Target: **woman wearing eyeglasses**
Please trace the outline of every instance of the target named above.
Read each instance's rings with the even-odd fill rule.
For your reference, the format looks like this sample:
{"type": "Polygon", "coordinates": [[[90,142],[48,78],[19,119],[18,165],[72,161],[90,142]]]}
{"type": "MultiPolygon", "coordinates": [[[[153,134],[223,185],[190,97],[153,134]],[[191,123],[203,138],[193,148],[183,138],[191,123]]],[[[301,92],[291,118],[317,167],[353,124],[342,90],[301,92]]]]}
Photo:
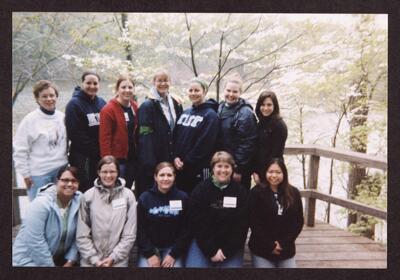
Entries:
{"type": "Polygon", "coordinates": [[[75,241],[75,237],[80,199],[82,194],[78,191],[79,185],[79,181],[77,176],[78,170],[74,167],[64,167],[57,173],[57,184],[50,183],[40,188],[37,196],[28,207],[27,215],[17,236],[13,246],[13,266],[37,266],[52,267],[56,266],[71,267],[78,261],[78,252],[75,241]]]}
{"type": "Polygon", "coordinates": [[[77,240],[77,244],[81,257],[80,263],[82,267],[127,267],[129,254],[136,237],[136,227],[137,223],[136,208],[136,201],[133,192],[129,189],[125,187],[125,179],[119,178],[120,168],[118,162],[114,156],[105,156],[99,161],[97,169],[98,177],[94,182],[94,186],[84,193],[81,202],[76,236],[77,240]]]}

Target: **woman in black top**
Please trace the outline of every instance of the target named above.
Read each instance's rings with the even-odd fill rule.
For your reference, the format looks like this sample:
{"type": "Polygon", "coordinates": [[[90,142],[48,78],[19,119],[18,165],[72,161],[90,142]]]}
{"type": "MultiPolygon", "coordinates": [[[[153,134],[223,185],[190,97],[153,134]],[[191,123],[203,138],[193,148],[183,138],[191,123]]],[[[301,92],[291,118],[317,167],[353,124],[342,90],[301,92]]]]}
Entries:
{"type": "Polygon", "coordinates": [[[254,171],[253,176],[256,183],[260,183],[260,175],[265,176],[261,172],[267,163],[273,158],[279,158],[283,160],[283,154],[287,137],[287,127],[280,114],[279,104],[275,93],[271,91],[262,91],[257,102],[255,111],[258,119],[257,132],[257,141],[255,150],[253,170],[254,171]]]}
{"type": "Polygon", "coordinates": [[[304,221],[302,203],[299,191],[288,183],[288,176],[286,167],[282,159],[274,158],[267,165],[263,174],[261,182],[251,189],[249,199],[249,221],[251,230],[251,234],[248,246],[249,246],[252,256],[253,266],[257,268],[292,268],[296,266],[294,257],[295,253],[295,241],[302,229],[304,221]]]}
{"type": "Polygon", "coordinates": [[[223,268],[232,267],[241,267],[243,259],[243,249],[246,237],[247,229],[246,213],[247,201],[247,190],[238,183],[232,180],[232,176],[235,163],[232,156],[228,152],[221,151],[214,154],[211,161],[211,165],[213,174],[212,177],[198,184],[191,194],[191,204],[189,212],[189,225],[194,239],[191,244],[186,261],[186,267],[200,267],[204,268],[215,267],[223,268]]]}

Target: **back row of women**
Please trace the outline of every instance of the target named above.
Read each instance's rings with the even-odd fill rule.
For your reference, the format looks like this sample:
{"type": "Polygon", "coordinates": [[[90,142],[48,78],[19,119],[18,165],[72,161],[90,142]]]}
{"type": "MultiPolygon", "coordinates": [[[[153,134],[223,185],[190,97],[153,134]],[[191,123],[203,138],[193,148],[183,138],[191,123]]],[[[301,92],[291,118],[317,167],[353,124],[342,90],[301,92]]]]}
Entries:
{"type": "Polygon", "coordinates": [[[118,177],[120,173],[120,165],[114,156],[104,156],[98,164],[97,171],[98,177],[94,182],[94,186],[82,194],[79,190],[78,170],[74,167],[64,167],[59,171],[56,184],[50,183],[41,188],[38,195],[29,206],[26,217],[14,243],[13,250],[13,266],[60,266],[69,267],[79,264],[83,267],[128,267],[129,254],[136,239],[136,227],[139,252],[137,266],[142,267],[242,267],[245,242],[249,225],[251,229],[249,245],[254,267],[271,268],[275,267],[288,268],[295,267],[295,241],[303,226],[303,212],[299,191],[288,183],[287,169],[281,159],[273,159],[267,164],[260,182],[251,191],[249,197],[246,189],[232,179],[235,162],[229,153],[221,151],[215,153],[211,161],[212,176],[196,186],[190,197],[175,184],[175,168],[170,162],[162,162],[157,165],[154,174],[155,186],[140,195],[137,205],[134,194],[129,188],[125,188],[125,180],[118,177]]]}
{"type": "Polygon", "coordinates": [[[58,91],[55,85],[48,81],[39,81],[34,87],[33,92],[39,108],[27,115],[18,126],[14,141],[14,161],[17,172],[23,176],[30,199],[34,198],[39,187],[54,181],[58,170],[67,164],[77,167],[82,176],[81,188],[83,192],[91,187],[96,175],[96,165],[100,158],[106,155],[114,155],[121,163],[121,175],[127,182],[127,186],[131,187],[134,180],[138,195],[153,185],[153,170],[157,164],[164,161],[173,162],[178,172],[178,182],[188,194],[197,184],[209,176],[208,164],[214,151],[224,150],[233,155],[236,163],[233,178],[249,189],[251,173],[257,178],[260,171],[272,157],[283,158],[283,152],[287,134],[287,128],[279,113],[279,106],[275,93],[266,90],[260,94],[255,110],[255,116],[250,104],[240,97],[242,90],[242,82],[237,78],[227,79],[224,88],[224,100],[219,105],[215,100],[206,98],[208,87],[205,81],[195,78],[190,81],[187,92],[192,105],[183,112],[181,104],[169,93],[170,78],[166,71],[158,70],[153,78],[153,85],[148,96],[139,108],[135,99],[135,82],[130,76],[122,76],[116,81],[115,96],[108,103],[97,95],[101,79],[95,72],[85,72],[82,76],[82,85],[75,88],[72,98],[66,106],[65,115],[56,109],[58,91]]]}

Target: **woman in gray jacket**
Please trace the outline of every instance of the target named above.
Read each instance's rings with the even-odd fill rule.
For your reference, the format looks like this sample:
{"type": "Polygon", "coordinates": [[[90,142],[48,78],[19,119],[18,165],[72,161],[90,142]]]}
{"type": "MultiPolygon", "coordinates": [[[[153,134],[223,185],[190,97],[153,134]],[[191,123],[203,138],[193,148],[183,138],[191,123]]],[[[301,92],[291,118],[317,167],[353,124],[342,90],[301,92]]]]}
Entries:
{"type": "Polygon", "coordinates": [[[82,258],[80,263],[82,267],[127,267],[128,263],[129,253],[134,243],[136,236],[137,215],[136,214],[136,201],[133,192],[129,189],[124,187],[125,183],[124,179],[118,177],[119,173],[119,165],[114,156],[105,156],[100,161],[97,168],[98,177],[95,181],[94,187],[85,192],[82,198],[78,220],[77,233],[77,245],[82,258]]]}

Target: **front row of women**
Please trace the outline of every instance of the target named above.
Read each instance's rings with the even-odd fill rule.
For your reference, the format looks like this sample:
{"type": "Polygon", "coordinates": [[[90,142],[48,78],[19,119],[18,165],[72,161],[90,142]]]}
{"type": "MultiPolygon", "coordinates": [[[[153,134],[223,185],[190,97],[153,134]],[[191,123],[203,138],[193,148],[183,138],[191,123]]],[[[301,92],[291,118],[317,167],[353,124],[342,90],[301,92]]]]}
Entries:
{"type": "Polygon", "coordinates": [[[83,194],[79,191],[78,170],[74,167],[64,167],[57,175],[57,183],[44,186],[30,205],[26,217],[14,243],[13,250],[13,266],[72,266],[78,264],[80,253],[80,267],[128,267],[129,254],[135,241],[137,227],[137,242],[139,250],[138,267],[241,267],[248,227],[251,229],[249,244],[254,267],[295,267],[295,241],[303,226],[303,211],[299,191],[288,183],[287,169],[281,159],[274,159],[266,165],[261,181],[249,192],[232,178],[235,163],[232,156],[226,152],[216,152],[211,160],[212,176],[206,180],[198,184],[189,197],[175,185],[175,169],[171,163],[163,162],[156,167],[154,174],[155,185],[140,196],[136,207],[135,197],[129,188],[124,187],[125,181],[118,177],[120,171],[118,161],[112,156],[106,156],[100,160],[97,169],[98,178],[94,182],[94,186],[83,194]]]}

